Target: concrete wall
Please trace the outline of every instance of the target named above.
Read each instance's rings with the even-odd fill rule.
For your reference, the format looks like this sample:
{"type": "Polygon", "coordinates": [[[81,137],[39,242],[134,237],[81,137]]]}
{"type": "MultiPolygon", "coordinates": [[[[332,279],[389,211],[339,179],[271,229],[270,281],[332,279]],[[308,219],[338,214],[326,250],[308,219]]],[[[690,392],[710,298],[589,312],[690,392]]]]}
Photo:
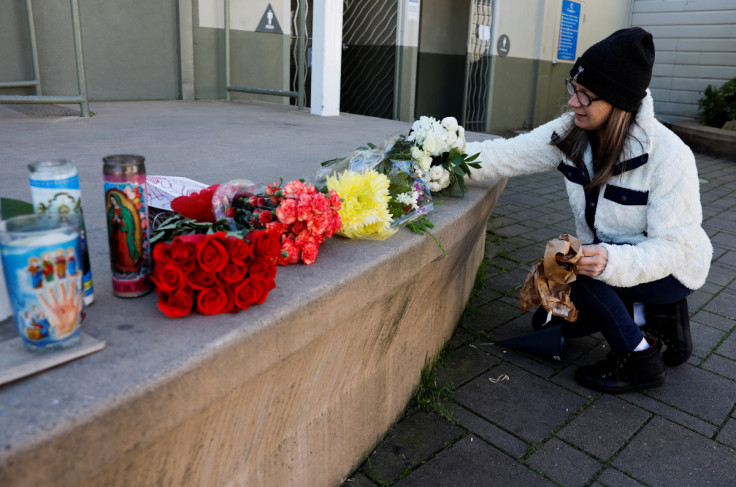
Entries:
{"type": "MultiPolygon", "coordinates": [[[[157,99],[175,99],[180,97],[177,20],[177,0],[162,0],[155,2],[142,2],[135,0],[117,0],[113,2],[101,2],[97,0],[79,0],[88,96],[92,100],[157,99]]],[[[70,5],[69,0],[46,0],[34,3],[35,28],[42,90],[45,95],[78,95],[70,5]]],[[[33,79],[33,71],[25,2],[21,0],[4,0],[0,6],[0,81],[16,81],[33,79]]],[[[34,94],[30,88],[0,89],[0,94],[34,94]]]]}
{"type": "MultiPolygon", "coordinates": [[[[223,0],[158,0],[154,2],[135,0],[100,1],[96,0],[78,0],[80,12],[87,86],[90,100],[180,99],[184,90],[201,99],[220,99],[225,97],[224,67],[223,0]]],[[[231,0],[231,84],[238,86],[283,90],[289,90],[290,0],[231,0]],[[270,3],[283,34],[255,32],[270,3]]],[[[69,0],[37,0],[33,2],[42,90],[44,95],[74,95],[78,94],[70,8],[69,0]]],[[[28,81],[34,77],[25,0],[3,0],[0,5],[0,82],[28,81]]],[[[34,95],[33,88],[0,88],[0,94],[34,95]]],[[[253,98],[288,103],[288,99],[235,93],[232,98],[253,98]]]]}
{"type": "Polygon", "coordinates": [[[736,2],[732,0],[671,0],[666,2],[649,0],[634,0],[630,25],[643,27],[653,34],[657,51],[651,87],[655,104],[655,112],[660,120],[675,121],[695,118],[697,111],[697,102],[708,85],[719,87],[725,82],[736,77],[736,2]]]}
{"type": "MultiPolygon", "coordinates": [[[[494,4],[491,46],[492,70],[489,82],[491,87],[490,113],[488,132],[505,132],[536,127],[558,116],[564,108],[567,98],[563,83],[574,61],[557,59],[560,33],[560,23],[562,0],[496,0],[494,4]],[[511,44],[508,53],[504,58],[499,56],[496,44],[501,35],[507,35],[511,44]]],[[[604,2],[589,0],[580,0],[581,12],[575,57],[579,57],[588,47],[619,28],[626,27],[629,13],[629,0],[611,0],[604,2]]]]}
{"type": "MultiPolygon", "coordinates": [[[[224,99],[224,69],[223,0],[159,0],[155,2],[79,0],[89,97],[93,100],[177,99],[190,90],[199,99],[224,99]]],[[[675,121],[695,117],[697,101],[708,84],[719,86],[736,75],[736,3],[732,0],[579,0],[582,9],[576,55],[615,29],[632,25],[641,26],[654,33],[657,52],[652,88],[657,116],[664,120],[675,121]]],[[[561,81],[567,76],[569,61],[556,59],[562,0],[494,0],[491,47],[492,65],[488,85],[492,95],[489,105],[488,131],[506,131],[536,126],[558,115],[566,100],[561,81]],[[504,33],[512,41],[508,55],[502,60],[496,50],[496,40],[504,33]]],[[[401,120],[410,120],[418,115],[460,116],[470,0],[422,0],[421,35],[416,21],[408,20],[407,11],[420,3],[398,0],[400,8],[399,49],[400,89],[397,95],[401,120]]],[[[289,90],[290,0],[233,0],[231,24],[231,84],[249,87],[289,90]],[[255,31],[270,2],[283,34],[269,34],[255,31]]],[[[43,95],[76,95],[77,89],[69,0],[36,0],[34,12],[43,95]]],[[[24,0],[5,0],[0,3],[0,82],[30,80],[33,74],[24,0]]],[[[232,98],[252,98],[288,103],[286,98],[235,93],[232,98]]],[[[3,88],[0,94],[33,94],[32,88],[3,88]]]]}
{"type": "MultiPolygon", "coordinates": [[[[231,71],[230,86],[279,90],[289,90],[291,13],[291,0],[231,0],[230,27],[231,71]],[[282,34],[256,31],[270,4],[274,15],[282,34]]],[[[225,99],[224,28],[224,0],[192,0],[194,8],[193,22],[195,95],[196,99],[225,99]]],[[[231,99],[257,99],[272,102],[289,104],[289,98],[231,92],[231,99]]]]}

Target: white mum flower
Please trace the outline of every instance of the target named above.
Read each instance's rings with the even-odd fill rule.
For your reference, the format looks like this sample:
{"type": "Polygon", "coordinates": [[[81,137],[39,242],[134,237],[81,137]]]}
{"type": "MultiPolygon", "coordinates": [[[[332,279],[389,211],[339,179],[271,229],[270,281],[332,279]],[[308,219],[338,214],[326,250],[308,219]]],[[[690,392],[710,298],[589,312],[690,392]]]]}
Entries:
{"type": "Polygon", "coordinates": [[[412,160],[417,161],[421,161],[426,154],[422,149],[417,146],[412,146],[411,150],[411,154],[412,160]]]}
{"type": "Polygon", "coordinates": [[[447,140],[448,133],[444,132],[441,137],[438,137],[437,142],[437,155],[450,151],[451,147],[447,140]]]}
{"type": "Polygon", "coordinates": [[[446,143],[450,148],[454,147],[458,140],[458,138],[455,132],[452,131],[447,133],[447,135],[445,139],[446,143]]]}
{"type": "Polygon", "coordinates": [[[459,136],[453,146],[462,152],[464,152],[466,144],[466,138],[462,137],[459,136]]]}
{"type": "Polygon", "coordinates": [[[412,191],[407,192],[403,193],[397,195],[396,198],[399,202],[405,205],[411,206],[413,210],[418,209],[417,202],[418,194],[412,191]]]}
{"type": "Polygon", "coordinates": [[[438,179],[439,179],[439,183],[442,187],[443,188],[447,187],[450,183],[450,172],[447,170],[443,168],[442,174],[441,175],[438,179]]]}
{"type": "Polygon", "coordinates": [[[443,176],[444,170],[442,166],[432,166],[429,172],[430,179],[433,180],[439,181],[443,176]]]}
{"type": "Polygon", "coordinates": [[[432,158],[429,154],[425,154],[425,156],[420,160],[419,164],[422,170],[425,172],[429,171],[432,162],[432,158]]]}
{"type": "Polygon", "coordinates": [[[424,141],[423,148],[423,150],[432,155],[438,155],[437,148],[438,150],[438,144],[435,138],[429,138],[424,141]]]}
{"type": "Polygon", "coordinates": [[[429,183],[428,181],[428,186],[430,190],[430,191],[434,192],[439,191],[442,189],[438,183],[431,181],[429,183]]]}
{"type": "Polygon", "coordinates": [[[448,131],[453,132],[455,132],[458,128],[458,124],[457,120],[453,117],[450,116],[443,119],[441,123],[443,127],[445,127],[448,131]]]}

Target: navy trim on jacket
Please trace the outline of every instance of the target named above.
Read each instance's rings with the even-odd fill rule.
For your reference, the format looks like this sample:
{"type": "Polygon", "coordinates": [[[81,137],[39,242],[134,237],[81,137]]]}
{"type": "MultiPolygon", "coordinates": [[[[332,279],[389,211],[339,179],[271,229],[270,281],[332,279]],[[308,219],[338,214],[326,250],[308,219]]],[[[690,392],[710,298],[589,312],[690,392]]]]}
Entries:
{"type": "MultiPolygon", "coordinates": [[[[646,205],[648,201],[648,192],[635,190],[607,184],[603,195],[605,199],[624,205],[646,205]]],[[[584,190],[585,198],[585,220],[594,237],[594,243],[600,243],[595,227],[595,218],[601,187],[596,187],[584,190]]],[[[580,184],[583,188],[591,182],[591,178],[584,164],[567,165],[563,159],[557,167],[566,179],[575,184],[580,184]]],[[[613,166],[612,176],[616,176],[638,168],[646,164],[649,158],[648,152],[618,163],[613,166]]],[[[597,158],[600,144],[597,134],[593,131],[590,141],[594,162],[597,158]]],[[[554,131],[550,139],[556,145],[561,137],[554,131]]]]}
{"type": "Polygon", "coordinates": [[[648,191],[641,191],[625,188],[609,184],[604,191],[604,198],[620,204],[629,206],[642,205],[646,205],[648,201],[648,191]]]}

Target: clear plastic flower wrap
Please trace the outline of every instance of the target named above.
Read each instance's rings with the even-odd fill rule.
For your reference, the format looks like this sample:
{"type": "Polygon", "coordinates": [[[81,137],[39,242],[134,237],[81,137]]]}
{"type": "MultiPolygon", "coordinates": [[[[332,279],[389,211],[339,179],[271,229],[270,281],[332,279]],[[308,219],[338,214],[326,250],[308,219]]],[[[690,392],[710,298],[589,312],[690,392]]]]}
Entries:
{"type": "Polygon", "coordinates": [[[239,231],[245,228],[243,221],[236,221],[236,207],[234,203],[244,197],[248,198],[257,194],[262,194],[266,191],[267,185],[255,183],[246,179],[235,179],[219,185],[212,198],[212,210],[216,221],[226,220],[233,231],[239,231]]]}
{"type": "MultiPolygon", "coordinates": [[[[344,157],[323,162],[322,166],[312,180],[316,187],[335,189],[344,201],[343,210],[346,214],[354,205],[349,204],[351,200],[366,201],[365,194],[355,194],[356,189],[371,186],[374,190],[371,194],[372,203],[378,203],[385,206],[384,216],[373,216],[363,219],[373,223],[375,219],[386,218],[387,229],[394,230],[387,234],[392,234],[398,227],[414,222],[428,214],[433,208],[431,193],[425,181],[417,175],[415,165],[411,159],[410,144],[403,135],[396,134],[389,138],[379,147],[370,144],[366,147],[361,147],[344,157]],[[386,180],[376,182],[376,178],[358,182],[344,180],[351,178],[358,178],[371,172],[376,172],[386,180]],[[376,186],[386,190],[384,195],[379,194],[376,186]]],[[[367,232],[356,235],[360,238],[375,238],[376,232],[367,232]]],[[[350,227],[351,215],[341,214],[346,228],[350,227]]],[[[387,232],[378,232],[380,238],[386,238],[387,232]]],[[[375,214],[377,210],[372,206],[367,209],[375,214]]],[[[355,215],[355,219],[359,219],[361,215],[355,215]]]]}

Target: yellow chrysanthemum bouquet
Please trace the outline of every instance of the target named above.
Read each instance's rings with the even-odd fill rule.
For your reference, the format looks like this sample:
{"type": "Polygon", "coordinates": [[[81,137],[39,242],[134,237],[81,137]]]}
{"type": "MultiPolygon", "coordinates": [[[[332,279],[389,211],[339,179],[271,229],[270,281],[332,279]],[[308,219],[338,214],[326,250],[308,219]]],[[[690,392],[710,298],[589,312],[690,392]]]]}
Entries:
{"type": "Polygon", "coordinates": [[[402,137],[392,139],[384,145],[389,149],[382,149],[370,144],[366,147],[361,147],[346,157],[326,161],[314,180],[315,186],[335,191],[342,200],[342,208],[340,212],[342,227],[338,234],[350,238],[386,239],[392,235],[403,225],[408,225],[411,230],[420,233],[424,233],[433,226],[426,216],[432,208],[431,192],[425,182],[414,174],[409,147],[402,137]],[[407,145],[398,149],[395,143],[407,145]],[[400,158],[392,155],[400,153],[400,158]]]}
{"type": "Polygon", "coordinates": [[[397,230],[391,226],[393,219],[388,209],[389,202],[391,198],[389,191],[390,182],[387,176],[374,170],[359,172],[347,170],[327,178],[327,188],[336,192],[342,199],[342,206],[339,212],[343,227],[336,233],[349,238],[374,238],[382,240],[391,236],[397,230]]]}

